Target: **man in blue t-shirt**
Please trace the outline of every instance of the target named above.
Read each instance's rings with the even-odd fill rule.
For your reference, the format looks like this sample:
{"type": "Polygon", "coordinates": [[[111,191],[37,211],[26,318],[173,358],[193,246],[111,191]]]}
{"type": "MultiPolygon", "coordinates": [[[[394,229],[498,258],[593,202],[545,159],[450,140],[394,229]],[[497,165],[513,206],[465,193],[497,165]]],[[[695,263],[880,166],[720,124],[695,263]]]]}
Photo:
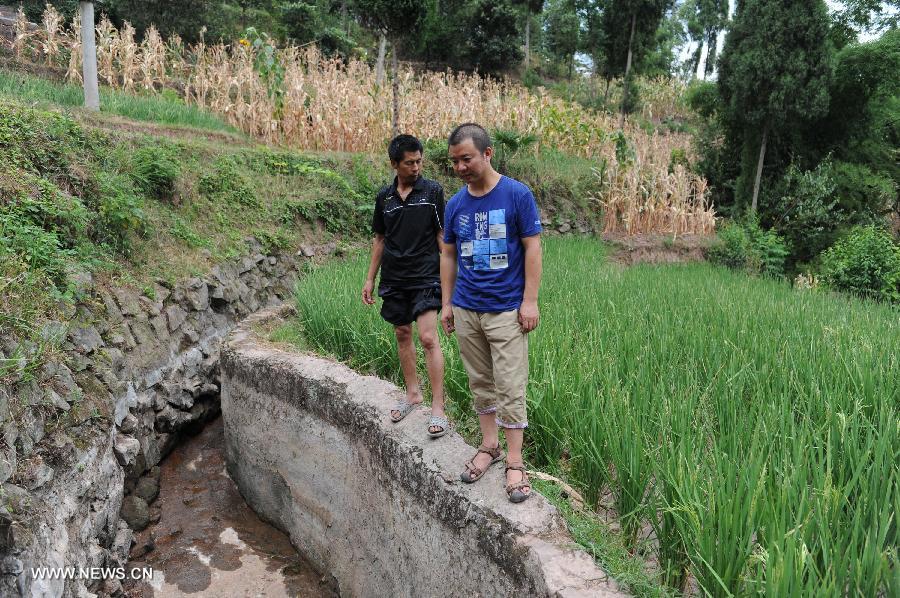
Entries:
{"type": "Polygon", "coordinates": [[[540,237],[541,223],[532,191],[522,183],[499,174],[490,164],[493,151],[489,134],[478,124],[466,123],[455,128],[448,139],[449,151],[455,172],[466,184],[447,203],[444,222],[444,246],[441,253],[442,327],[449,336],[456,330],[461,359],[466,369],[482,434],[482,444],[460,477],[466,483],[477,482],[491,465],[502,459],[497,426],[503,427],[507,444],[506,491],[511,502],[522,502],[530,496],[531,490],[522,459],[524,429],[527,425],[526,394],[528,371],[528,351],[527,334],[538,326],[539,314],[537,301],[542,267],[540,237]]]}

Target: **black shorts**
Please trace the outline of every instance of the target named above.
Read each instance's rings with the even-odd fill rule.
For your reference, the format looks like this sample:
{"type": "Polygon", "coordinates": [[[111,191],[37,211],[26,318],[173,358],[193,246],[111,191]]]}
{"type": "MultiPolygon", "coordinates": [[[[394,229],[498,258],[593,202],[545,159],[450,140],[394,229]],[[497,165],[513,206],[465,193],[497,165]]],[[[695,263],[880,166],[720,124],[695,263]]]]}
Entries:
{"type": "Polygon", "coordinates": [[[379,288],[379,294],[382,298],[381,316],[388,322],[396,326],[408,325],[417,319],[422,313],[432,310],[440,310],[442,304],[440,288],[412,289],[398,289],[387,287],[379,288]]]}

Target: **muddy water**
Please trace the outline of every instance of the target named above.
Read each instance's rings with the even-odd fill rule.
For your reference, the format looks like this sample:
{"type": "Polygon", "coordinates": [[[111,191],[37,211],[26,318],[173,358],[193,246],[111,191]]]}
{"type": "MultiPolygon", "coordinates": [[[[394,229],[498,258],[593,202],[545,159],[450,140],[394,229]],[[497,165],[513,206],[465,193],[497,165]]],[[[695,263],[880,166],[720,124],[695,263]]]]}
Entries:
{"type": "Polygon", "coordinates": [[[127,595],[133,597],[278,597],[331,598],[337,596],[323,581],[322,577],[295,551],[286,535],[260,520],[243,500],[235,484],[228,476],[225,469],[223,424],[220,418],[206,426],[202,433],[183,444],[161,464],[160,496],[154,504],[162,508],[160,521],[137,535],[129,568],[143,566],[153,567],[153,580],[126,588],[127,595]],[[147,555],[137,556],[148,543],[155,546],[147,555]]]}

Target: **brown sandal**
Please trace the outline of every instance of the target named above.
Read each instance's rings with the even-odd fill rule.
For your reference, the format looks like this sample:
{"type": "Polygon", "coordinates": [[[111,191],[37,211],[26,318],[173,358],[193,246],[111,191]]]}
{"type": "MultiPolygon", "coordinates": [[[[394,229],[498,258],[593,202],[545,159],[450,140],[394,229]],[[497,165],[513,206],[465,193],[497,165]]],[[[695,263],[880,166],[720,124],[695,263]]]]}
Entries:
{"type": "Polygon", "coordinates": [[[472,459],[465,464],[467,470],[460,474],[461,481],[468,483],[472,483],[481,478],[489,467],[495,463],[503,459],[504,455],[499,446],[491,448],[482,446],[479,446],[478,451],[472,459]],[[482,452],[492,457],[492,461],[487,466],[484,471],[474,465],[474,461],[482,452]]]}
{"type": "Polygon", "coordinates": [[[531,496],[532,492],[526,470],[524,465],[513,465],[507,464],[505,471],[506,474],[510,469],[522,472],[522,479],[518,482],[506,485],[506,491],[509,501],[513,503],[521,503],[531,496]],[[526,486],[530,491],[527,493],[522,491],[526,486]]]}

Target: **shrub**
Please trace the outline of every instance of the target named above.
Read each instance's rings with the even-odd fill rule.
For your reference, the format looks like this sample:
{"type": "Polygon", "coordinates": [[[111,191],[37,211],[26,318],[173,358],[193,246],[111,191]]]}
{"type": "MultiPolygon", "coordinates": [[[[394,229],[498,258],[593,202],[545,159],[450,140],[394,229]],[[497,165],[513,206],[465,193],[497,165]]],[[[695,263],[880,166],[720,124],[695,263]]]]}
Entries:
{"type": "Polygon", "coordinates": [[[97,210],[100,216],[94,235],[97,241],[111,245],[118,251],[127,252],[130,247],[129,236],[133,233],[143,233],[145,221],[143,200],[133,192],[130,184],[124,177],[105,173],[98,174],[99,190],[97,201],[97,210]]]}
{"type": "Polygon", "coordinates": [[[526,149],[536,143],[538,139],[536,135],[518,132],[513,130],[496,130],[492,132],[494,152],[493,164],[498,171],[504,174],[508,174],[509,164],[510,160],[522,150],[526,149]]]}
{"type": "Polygon", "coordinates": [[[202,176],[199,182],[199,190],[211,199],[220,201],[232,205],[242,205],[257,208],[260,204],[248,180],[239,170],[234,160],[230,158],[221,158],[215,162],[216,171],[202,176]]]}
{"type": "Polygon", "coordinates": [[[737,270],[741,270],[753,274],[761,274],[771,276],[782,276],[784,272],[784,265],[788,252],[784,240],[772,230],[763,230],[755,220],[745,223],[730,222],[721,227],[717,235],[717,242],[709,248],[707,255],[710,261],[737,270]]]}
{"type": "Polygon", "coordinates": [[[848,292],[865,297],[894,302],[900,301],[900,248],[887,232],[873,226],[855,227],[834,245],[823,253],[821,261],[821,274],[823,282],[830,288],[848,292]]]}
{"type": "Polygon", "coordinates": [[[66,266],[73,252],[62,247],[58,236],[20,218],[16,214],[0,213],[0,262],[16,257],[32,271],[46,274],[58,288],[64,288],[66,279],[66,266]]]}
{"type": "Polygon", "coordinates": [[[437,172],[445,176],[449,176],[453,175],[453,171],[452,164],[449,158],[447,143],[446,139],[427,139],[423,141],[424,155],[426,166],[433,165],[437,172]]]}
{"type": "Polygon", "coordinates": [[[836,209],[835,184],[832,165],[829,160],[821,163],[813,170],[802,171],[795,165],[790,166],[776,189],[777,198],[774,202],[774,213],[778,215],[772,226],[789,242],[792,249],[793,257],[796,261],[805,262],[818,254],[833,242],[839,228],[846,220],[844,213],[836,209]]]}
{"type": "Polygon", "coordinates": [[[180,174],[180,166],[165,149],[153,146],[147,146],[139,149],[135,152],[132,162],[132,177],[138,187],[148,195],[160,199],[172,198],[175,190],[175,183],[180,174]]]}

